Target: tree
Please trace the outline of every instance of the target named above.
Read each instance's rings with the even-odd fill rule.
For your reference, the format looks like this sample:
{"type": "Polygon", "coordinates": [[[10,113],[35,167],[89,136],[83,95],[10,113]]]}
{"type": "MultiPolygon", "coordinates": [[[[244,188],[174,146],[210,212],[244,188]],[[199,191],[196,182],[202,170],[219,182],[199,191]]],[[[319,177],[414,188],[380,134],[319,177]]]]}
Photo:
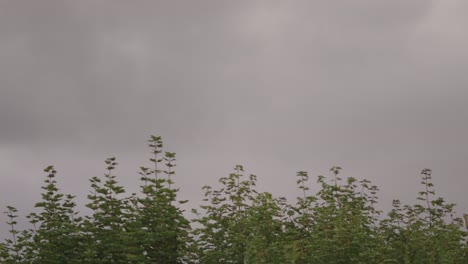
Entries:
{"type": "Polygon", "coordinates": [[[223,187],[218,190],[214,190],[209,186],[202,187],[205,191],[205,197],[204,201],[209,203],[200,206],[204,214],[199,213],[197,209],[192,211],[200,217],[193,221],[200,226],[194,230],[194,234],[199,246],[200,263],[245,263],[247,256],[247,247],[249,234],[248,225],[248,217],[247,213],[255,199],[257,192],[254,188],[256,184],[256,175],[250,175],[247,180],[242,180],[244,168],[240,165],[235,165],[234,172],[227,177],[222,177],[219,181],[223,187]]]}
{"type": "Polygon", "coordinates": [[[123,186],[118,185],[114,171],[117,165],[116,158],[112,157],[105,160],[107,172],[104,174],[104,178],[92,177],[90,180],[92,191],[88,196],[89,202],[86,206],[93,211],[92,215],[87,217],[83,225],[83,229],[85,234],[85,241],[87,241],[86,261],[92,263],[127,263],[132,260],[131,249],[129,246],[129,232],[133,217],[133,211],[128,197],[121,197],[126,192],[123,186]]]}
{"type": "Polygon", "coordinates": [[[141,167],[139,172],[143,185],[141,186],[143,197],[136,199],[136,213],[135,224],[133,230],[134,239],[142,251],[141,258],[138,263],[180,263],[190,261],[190,255],[188,251],[190,225],[188,220],[184,218],[183,211],[175,204],[183,204],[188,201],[176,201],[178,189],[170,188],[174,183],[170,177],[174,175],[175,159],[175,153],[169,152],[165,152],[163,159],[159,156],[162,152],[163,143],[161,137],[151,136],[149,143],[152,153],[155,156],[149,160],[154,164],[154,170],[146,167],[141,167]],[[166,170],[161,170],[161,162],[165,166],[166,170]],[[167,176],[163,179],[160,174],[167,176]]]}
{"type": "Polygon", "coordinates": [[[386,243],[385,254],[387,262],[400,263],[467,263],[468,259],[466,243],[467,239],[467,233],[462,231],[463,222],[461,218],[454,217],[454,204],[446,204],[443,198],[432,198],[435,194],[434,186],[431,181],[433,172],[429,169],[423,169],[421,173],[421,183],[423,188],[416,199],[421,202],[414,205],[406,205],[402,207],[399,200],[393,201],[393,208],[388,215],[388,218],[382,221],[381,228],[383,239],[386,243]]]}

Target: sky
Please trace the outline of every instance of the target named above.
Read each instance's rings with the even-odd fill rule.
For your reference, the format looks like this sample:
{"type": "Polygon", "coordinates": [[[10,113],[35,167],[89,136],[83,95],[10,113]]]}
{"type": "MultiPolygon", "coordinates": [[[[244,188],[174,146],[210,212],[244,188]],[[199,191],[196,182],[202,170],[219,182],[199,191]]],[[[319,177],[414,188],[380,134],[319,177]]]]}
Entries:
{"type": "MultiPolygon", "coordinates": [[[[163,136],[166,151],[177,152],[176,184],[180,189],[179,197],[190,200],[189,207],[197,207],[203,196],[202,185],[217,186],[218,179],[231,173],[236,164],[244,165],[246,174],[257,174],[260,190],[293,199],[300,193],[295,184],[296,171],[307,170],[311,177],[311,193],[316,192],[315,175],[330,175],[329,169],[337,164],[343,168],[343,175],[370,180],[379,187],[380,208],[389,209],[393,199],[401,199],[403,203],[413,203],[420,189],[420,173],[423,168],[432,168],[437,195],[457,204],[457,213],[468,213],[466,162],[468,158],[468,30],[468,0],[435,0],[273,1],[244,1],[210,0],[188,1],[58,0],[28,1],[0,0],[0,208],[13,204],[25,215],[39,199],[46,165],[57,167],[59,187],[65,192],[76,195],[81,209],[90,190],[88,178],[105,173],[104,159],[116,156],[119,163],[117,178],[130,192],[138,190],[138,167],[149,164],[149,149],[146,141],[151,134],[163,136]]],[[[8,228],[4,214],[0,219],[0,236],[6,236],[8,228]]]]}

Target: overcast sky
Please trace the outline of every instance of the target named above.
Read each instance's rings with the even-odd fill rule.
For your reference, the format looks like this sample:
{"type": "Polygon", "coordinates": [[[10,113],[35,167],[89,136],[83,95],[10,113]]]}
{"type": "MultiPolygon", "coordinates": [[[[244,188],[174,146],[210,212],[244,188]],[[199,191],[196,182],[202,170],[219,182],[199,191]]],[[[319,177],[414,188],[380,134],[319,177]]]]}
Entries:
{"type": "MultiPolygon", "coordinates": [[[[137,170],[149,157],[146,141],[151,134],[163,136],[167,150],[177,152],[178,165],[175,180],[181,189],[180,196],[191,200],[191,206],[196,206],[203,194],[200,188],[207,184],[216,186],[218,178],[229,174],[235,164],[243,164],[247,172],[258,175],[260,189],[291,198],[300,193],[295,187],[295,171],[308,170],[311,176],[328,175],[330,166],[341,165],[345,176],[370,179],[380,187],[381,208],[389,208],[393,198],[413,203],[420,189],[419,180],[421,168],[431,168],[438,195],[458,204],[458,213],[468,212],[467,177],[468,145],[468,0],[437,0],[269,1],[135,1],[32,1],[0,0],[0,206],[15,205],[25,214],[40,197],[44,166],[55,164],[61,189],[76,195],[82,205],[89,190],[88,178],[104,174],[104,158],[116,156],[120,164],[117,171],[118,179],[131,191],[138,191],[137,170]]],[[[0,235],[6,235],[5,217],[1,216],[0,235]]]]}

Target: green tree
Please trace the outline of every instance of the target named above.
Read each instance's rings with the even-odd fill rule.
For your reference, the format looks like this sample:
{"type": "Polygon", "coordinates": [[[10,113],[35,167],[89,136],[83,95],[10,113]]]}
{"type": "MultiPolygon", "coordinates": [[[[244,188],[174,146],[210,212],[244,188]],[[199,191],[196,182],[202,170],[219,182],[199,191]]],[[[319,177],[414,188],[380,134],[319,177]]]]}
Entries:
{"type": "Polygon", "coordinates": [[[420,263],[467,263],[468,259],[466,243],[467,233],[462,231],[463,220],[454,216],[454,204],[446,203],[443,198],[433,198],[435,194],[434,186],[432,182],[432,172],[428,169],[423,169],[421,173],[421,183],[423,188],[416,199],[421,202],[414,205],[409,205],[401,206],[400,201],[396,200],[393,203],[393,208],[388,215],[388,217],[381,222],[381,233],[386,244],[384,254],[388,263],[403,263],[407,264],[420,263]]]}
{"type": "MultiPolygon", "coordinates": [[[[294,243],[294,263],[376,263],[378,256],[377,246],[376,217],[379,213],[375,208],[377,187],[369,185],[368,181],[359,182],[354,178],[348,177],[345,183],[341,185],[340,167],[332,167],[333,178],[329,184],[323,176],[317,177],[321,188],[315,196],[306,196],[298,201],[296,209],[296,225],[298,237],[294,243]]],[[[304,180],[298,180],[299,188],[304,190],[304,180]]],[[[298,173],[299,177],[305,173],[298,173]]]]}
{"type": "Polygon", "coordinates": [[[26,249],[25,247],[24,240],[22,241],[20,233],[16,228],[17,222],[17,209],[11,206],[7,206],[7,211],[3,212],[8,218],[7,224],[9,225],[10,229],[9,231],[11,235],[11,239],[6,239],[5,243],[0,244],[0,257],[1,263],[21,263],[24,259],[26,249]]]}
{"type": "Polygon", "coordinates": [[[177,205],[186,203],[188,201],[176,201],[178,189],[171,188],[174,182],[171,178],[174,174],[175,160],[175,153],[169,152],[165,152],[164,157],[161,157],[163,144],[161,137],[155,136],[150,136],[149,145],[154,156],[150,160],[154,166],[154,170],[146,167],[141,167],[139,172],[143,185],[141,186],[143,197],[137,199],[136,204],[136,220],[133,230],[134,239],[142,251],[141,257],[138,263],[180,263],[189,261],[190,255],[188,250],[190,223],[183,215],[183,211],[177,205]],[[165,170],[162,170],[161,162],[165,166],[165,170]],[[164,179],[160,174],[165,175],[164,179]]]}
{"type": "Polygon", "coordinates": [[[273,198],[272,194],[265,192],[258,194],[252,202],[251,206],[246,213],[247,216],[246,223],[248,235],[246,241],[246,259],[245,263],[286,264],[291,262],[288,255],[290,251],[288,236],[286,232],[286,227],[283,222],[287,210],[284,206],[284,198],[273,198]]]}
{"type": "Polygon", "coordinates": [[[242,180],[243,174],[243,168],[240,164],[234,167],[235,172],[230,174],[229,177],[222,177],[219,181],[223,187],[218,190],[214,190],[209,186],[202,187],[205,191],[205,197],[204,201],[209,203],[200,206],[203,211],[203,215],[196,210],[192,211],[199,216],[194,222],[200,227],[195,229],[194,234],[199,246],[200,263],[244,263],[247,259],[247,247],[249,234],[247,213],[252,204],[255,199],[257,192],[254,188],[256,184],[256,175],[250,175],[247,180],[242,180]]]}
{"type": "Polygon", "coordinates": [[[115,158],[110,158],[105,160],[107,172],[104,175],[104,179],[93,177],[90,179],[92,191],[88,198],[90,201],[86,206],[93,211],[91,216],[86,217],[83,225],[84,239],[86,242],[85,263],[131,263],[132,259],[132,250],[129,230],[134,218],[130,198],[121,196],[125,193],[125,188],[119,185],[114,174],[117,163],[115,158]]]}
{"type": "Polygon", "coordinates": [[[83,248],[80,243],[80,226],[82,219],[75,210],[76,205],[73,200],[74,196],[61,193],[57,187],[56,176],[57,172],[53,166],[49,166],[44,170],[47,174],[44,184],[42,196],[42,200],[34,205],[41,210],[37,213],[29,214],[30,221],[34,226],[32,237],[33,241],[28,251],[34,263],[80,263],[81,252],[83,248]]]}

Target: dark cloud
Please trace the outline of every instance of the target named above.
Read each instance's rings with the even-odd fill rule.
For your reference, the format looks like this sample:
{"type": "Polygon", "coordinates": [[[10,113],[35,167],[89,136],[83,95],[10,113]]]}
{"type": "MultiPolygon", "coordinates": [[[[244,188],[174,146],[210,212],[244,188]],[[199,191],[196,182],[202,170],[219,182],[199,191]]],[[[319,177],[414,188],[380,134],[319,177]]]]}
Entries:
{"type": "Polygon", "coordinates": [[[463,0],[431,1],[382,1],[361,0],[352,2],[308,1],[7,1],[0,3],[0,173],[1,177],[0,202],[28,209],[39,196],[42,168],[50,164],[57,164],[63,188],[84,198],[89,177],[102,174],[102,159],[116,155],[121,162],[120,181],[136,189],[135,170],[146,159],[145,140],[151,134],[162,134],[170,150],[177,152],[179,161],[178,181],[184,197],[196,201],[201,197],[200,187],[205,184],[215,184],[218,177],[226,175],[236,163],[245,164],[248,171],[259,175],[260,187],[291,198],[296,194],[293,180],[296,171],[306,169],[313,175],[326,174],[329,167],[340,164],[347,175],[370,178],[381,186],[382,207],[387,207],[392,198],[400,197],[411,202],[417,193],[419,169],[431,166],[440,194],[459,204],[460,211],[468,211],[463,188],[468,182],[464,175],[464,162],[468,157],[465,135],[468,131],[467,88],[468,78],[465,71],[468,65],[466,24],[468,7],[463,0]]]}

